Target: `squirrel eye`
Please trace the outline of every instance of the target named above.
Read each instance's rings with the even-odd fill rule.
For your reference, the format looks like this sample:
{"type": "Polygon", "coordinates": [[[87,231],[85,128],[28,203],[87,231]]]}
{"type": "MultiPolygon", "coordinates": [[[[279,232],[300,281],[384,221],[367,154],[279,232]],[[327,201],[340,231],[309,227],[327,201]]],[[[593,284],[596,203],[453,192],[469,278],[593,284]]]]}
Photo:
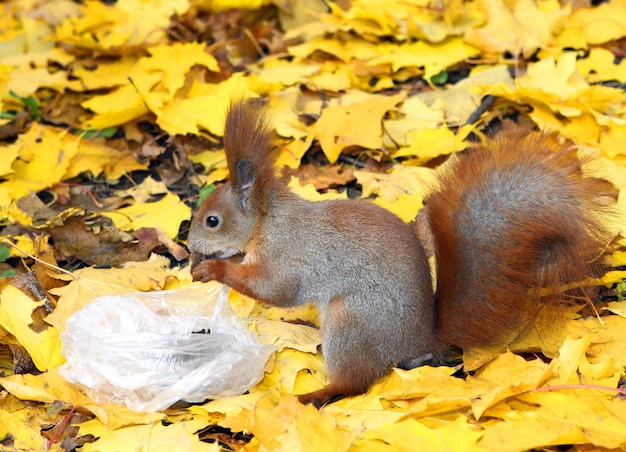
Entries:
{"type": "Polygon", "coordinates": [[[220,222],[220,218],[216,215],[208,215],[206,219],[206,225],[211,228],[214,228],[218,226],[220,222]]]}

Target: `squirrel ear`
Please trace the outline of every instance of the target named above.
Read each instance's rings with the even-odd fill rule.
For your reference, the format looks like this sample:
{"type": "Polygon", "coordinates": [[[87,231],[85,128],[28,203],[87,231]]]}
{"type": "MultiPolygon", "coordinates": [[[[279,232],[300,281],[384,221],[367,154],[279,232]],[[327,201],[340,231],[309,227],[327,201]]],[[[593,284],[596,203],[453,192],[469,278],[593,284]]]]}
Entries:
{"type": "Polygon", "coordinates": [[[237,162],[236,168],[237,176],[236,174],[237,186],[240,191],[240,199],[241,205],[244,210],[250,210],[251,205],[250,204],[251,192],[257,177],[257,172],[250,160],[242,159],[237,162]]]}

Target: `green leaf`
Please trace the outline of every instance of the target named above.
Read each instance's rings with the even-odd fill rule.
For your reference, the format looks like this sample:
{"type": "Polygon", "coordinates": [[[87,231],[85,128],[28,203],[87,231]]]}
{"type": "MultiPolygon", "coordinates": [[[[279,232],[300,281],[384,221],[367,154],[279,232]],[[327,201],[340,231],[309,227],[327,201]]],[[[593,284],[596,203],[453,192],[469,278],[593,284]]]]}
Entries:
{"type": "Polygon", "coordinates": [[[617,283],[617,293],[618,301],[625,301],[626,299],[626,280],[622,280],[621,282],[617,283]]]}
{"type": "Polygon", "coordinates": [[[12,269],[7,269],[9,270],[6,270],[1,273],[0,274],[0,278],[4,278],[11,277],[16,275],[16,271],[12,269]]]}
{"type": "Polygon", "coordinates": [[[30,111],[34,119],[40,119],[39,107],[37,99],[31,95],[27,97],[23,97],[18,95],[12,90],[10,90],[9,93],[11,96],[21,101],[30,111]]]}
{"type": "Polygon", "coordinates": [[[108,127],[110,128],[98,129],[72,129],[71,132],[72,133],[79,136],[84,139],[106,138],[110,138],[114,136],[118,129],[114,127],[108,127]]]}
{"type": "Polygon", "coordinates": [[[10,256],[10,248],[3,245],[0,245],[0,262],[3,262],[7,260],[10,256]]]}
{"type": "Polygon", "coordinates": [[[437,74],[431,77],[430,81],[435,85],[443,85],[448,82],[449,75],[447,71],[442,71],[437,74]]]}
{"type": "Polygon", "coordinates": [[[200,189],[199,193],[199,197],[197,203],[197,207],[199,207],[206,197],[212,193],[215,189],[216,188],[214,184],[211,184],[200,189]]]}

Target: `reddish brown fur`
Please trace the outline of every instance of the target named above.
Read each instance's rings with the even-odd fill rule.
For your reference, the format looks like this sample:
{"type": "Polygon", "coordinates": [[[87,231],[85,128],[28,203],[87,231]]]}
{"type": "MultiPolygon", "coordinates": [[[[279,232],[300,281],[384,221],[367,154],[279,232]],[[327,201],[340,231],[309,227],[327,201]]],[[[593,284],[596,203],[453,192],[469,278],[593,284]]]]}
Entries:
{"type": "Polygon", "coordinates": [[[253,196],[261,206],[266,200],[257,198],[266,196],[267,188],[273,183],[274,175],[274,156],[270,145],[272,133],[264,113],[264,107],[262,98],[232,101],[225,123],[224,138],[224,146],[228,151],[226,155],[231,185],[238,188],[239,184],[236,166],[238,162],[244,159],[250,160],[257,173],[257,182],[253,190],[253,196]]]}
{"type": "Polygon", "coordinates": [[[437,265],[437,336],[444,343],[463,347],[509,341],[519,333],[543,303],[567,299],[567,293],[559,293],[547,298],[538,296],[541,288],[558,288],[565,284],[583,280],[598,273],[599,259],[609,239],[596,214],[615,195],[612,187],[606,181],[583,177],[576,149],[571,143],[561,143],[556,136],[534,132],[529,134],[514,133],[500,136],[484,145],[474,147],[453,166],[440,181],[441,188],[426,199],[427,213],[434,240],[437,265]]]}

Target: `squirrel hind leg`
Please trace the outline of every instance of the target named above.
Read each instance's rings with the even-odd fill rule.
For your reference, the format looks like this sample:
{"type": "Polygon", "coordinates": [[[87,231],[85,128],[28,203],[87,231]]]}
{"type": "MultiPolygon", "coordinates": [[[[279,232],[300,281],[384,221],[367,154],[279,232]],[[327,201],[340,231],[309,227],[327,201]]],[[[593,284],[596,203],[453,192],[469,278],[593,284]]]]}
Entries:
{"type": "Polygon", "coordinates": [[[318,408],[327,403],[349,396],[365,393],[371,385],[386,374],[392,364],[383,358],[375,343],[370,343],[371,339],[378,336],[372,332],[366,332],[370,327],[371,319],[364,317],[365,313],[357,311],[353,305],[343,297],[337,296],[331,300],[323,316],[322,332],[324,336],[322,350],[331,381],[328,386],[320,390],[298,396],[300,402],[312,404],[318,408]]]}
{"type": "Polygon", "coordinates": [[[311,404],[318,408],[324,405],[338,400],[347,397],[365,393],[369,389],[367,388],[383,375],[372,376],[368,377],[367,375],[371,369],[364,369],[357,363],[344,362],[341,367],[333,371],[330,384],[319,390],[304,394],[298,395],[298,400],[304,404],[311,404]]]}

